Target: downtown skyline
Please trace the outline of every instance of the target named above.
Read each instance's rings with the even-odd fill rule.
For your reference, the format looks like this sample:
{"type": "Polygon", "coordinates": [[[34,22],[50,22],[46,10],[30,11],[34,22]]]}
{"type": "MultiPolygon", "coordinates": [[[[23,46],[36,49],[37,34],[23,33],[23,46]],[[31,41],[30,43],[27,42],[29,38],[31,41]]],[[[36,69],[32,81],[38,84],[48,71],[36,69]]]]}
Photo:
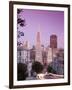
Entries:
{"type": "Polygon", "coordinates": [[[42,43],[46,48],[49,44],[50,46],[50,36],[53,34],[57,35],[58,48],[64,48],[64,12],[62,11],[57,11],[43,10],[34,10],[28,9],[30,10],[26,9],[23,9],[23,12],[20,14],[22,18],[24,18],[26,21],[26,25],[25,27],[21,27],[18,29],[24,32],[24,37],[21,37],[20,39],[22,42],[27,41],[29,42],[30,46],[36,45],[36,36],[37,32],[40,32],[41,45],[42,43]]]}

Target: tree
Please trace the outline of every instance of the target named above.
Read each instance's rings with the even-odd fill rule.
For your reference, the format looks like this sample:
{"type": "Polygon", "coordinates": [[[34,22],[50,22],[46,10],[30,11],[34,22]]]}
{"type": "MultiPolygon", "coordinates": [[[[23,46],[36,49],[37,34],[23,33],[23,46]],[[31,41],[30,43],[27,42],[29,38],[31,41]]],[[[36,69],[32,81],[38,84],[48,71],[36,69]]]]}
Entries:
{"type": "Polygon", "coordinates": [[[19,30],[20,27],[22,27],[26,26],[26,22],[25,19],[22,18],[20,14],[23,12],[23,9],[17,9],[17,35],[18,41],[17,39],[17,44],[19,47],[22,43],[23,42],[19,41],[19,38],[22,36],[24,36],[24,32],[19,30]]]}
{"type": "Polygon", "coordinates": [[[28,75],[27,72],[27,65],[22,63],[18,63],[17,68],[17,79],[20,80],[25,80],[28,75]]]}
{"type": "Polygon", "coordinates": [[[43,65],[39,62],[35,61],[32,65],[32,70],[37,73],[42,73],[43,69],[43,65]]]}
{"type": "Polygon", "coordinates": [[[56,74],[56,72],[53,68],[52,66],[48,65],[47,70],[48,73],[52,73],[56,74]]]}

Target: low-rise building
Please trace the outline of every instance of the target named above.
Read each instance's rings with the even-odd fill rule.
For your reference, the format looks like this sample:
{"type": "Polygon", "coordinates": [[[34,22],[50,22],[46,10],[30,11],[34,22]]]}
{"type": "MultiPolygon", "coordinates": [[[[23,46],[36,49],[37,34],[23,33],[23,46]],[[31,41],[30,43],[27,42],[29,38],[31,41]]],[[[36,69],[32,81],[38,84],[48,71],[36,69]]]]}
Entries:
{"type": "Polygon", "coordinates": [[[26,63],[30,62],[30,50],[29,49],[25,49],[22,45],[21,47],[17,47],[17,62],[20,63],[26,63]]]}

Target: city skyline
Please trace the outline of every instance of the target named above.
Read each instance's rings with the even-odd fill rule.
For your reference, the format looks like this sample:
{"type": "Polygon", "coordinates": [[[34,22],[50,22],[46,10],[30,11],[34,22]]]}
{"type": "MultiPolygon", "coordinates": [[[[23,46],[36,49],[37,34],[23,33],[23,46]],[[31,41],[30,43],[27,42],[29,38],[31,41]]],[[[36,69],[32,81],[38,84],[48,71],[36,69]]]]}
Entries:
{"type": "Polygon", "coordinates": [[[26,21],[26,26],[21,28],[21,26],[19,29],[24,32],[24,37],[20,37],[22,38],[20,39],[22,42],[25,41],[29,41],[30,46],[36,45],[36,33],[39,32],[40,32],[41,36],[40,34],[41,44],[43,44],[46,48],[49,44],[50,46],[50,36],[53,34],[57,35],[58,41],[57,39],[58,44],[58,48],[64,48],[64,12],[62,11],[56,11],[42,10],[30,10],[26,9],[24,10],[23,8],[23,12],[20,14],[22,18],[24,18],[26,21]]]}

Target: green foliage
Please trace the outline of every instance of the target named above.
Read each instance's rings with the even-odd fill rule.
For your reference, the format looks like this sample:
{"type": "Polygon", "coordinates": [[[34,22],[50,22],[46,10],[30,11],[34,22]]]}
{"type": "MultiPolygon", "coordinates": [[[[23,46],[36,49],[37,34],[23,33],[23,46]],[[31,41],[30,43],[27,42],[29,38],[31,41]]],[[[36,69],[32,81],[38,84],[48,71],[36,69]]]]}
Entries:
{"type": "Polygon", "coordinates": [[[23,9],[17,9],[17,25],[18,23],[21,27],[25,26],[25,21],[26,23],[25,18],[24,20],[21,16],[20,18],[20,13],[23,12],[23,9]]]}
{"type": "Polygon", "coordinates": [[[17,42],[17,46],[23,45],[22,44],[21,40],[20,42],[19,39],[20,37],[24,36],[24,32],[22,30],[21,32],[19,28],[21,27],[25,27],[26,26],[26,22],[24,18],[21,17],[21,12],[23,12],[23,9],[17,9],[17,38],[18,38],[17,42]]]}
{"type": "Polygon", "coordinates": [[[18,63],[17,68],[17,79],[20,80],[25,80],[27,76],[28,76],[26,72],[27,72],[27,65],[26,64],[18,63]]]}
{"type": "Polygon", "coordinates": [[[43,70],[43,65],[39,62],[36,61],[36,63],[35,61],[32,65],[32,70],[37,73],[41,73],[43,70]]]}
{"type": "Polygon", "coordinates": [[[52,66],[48,65],[47,70],[47,72],[56,74],[56,72],[53,68],[52,66]]]}

